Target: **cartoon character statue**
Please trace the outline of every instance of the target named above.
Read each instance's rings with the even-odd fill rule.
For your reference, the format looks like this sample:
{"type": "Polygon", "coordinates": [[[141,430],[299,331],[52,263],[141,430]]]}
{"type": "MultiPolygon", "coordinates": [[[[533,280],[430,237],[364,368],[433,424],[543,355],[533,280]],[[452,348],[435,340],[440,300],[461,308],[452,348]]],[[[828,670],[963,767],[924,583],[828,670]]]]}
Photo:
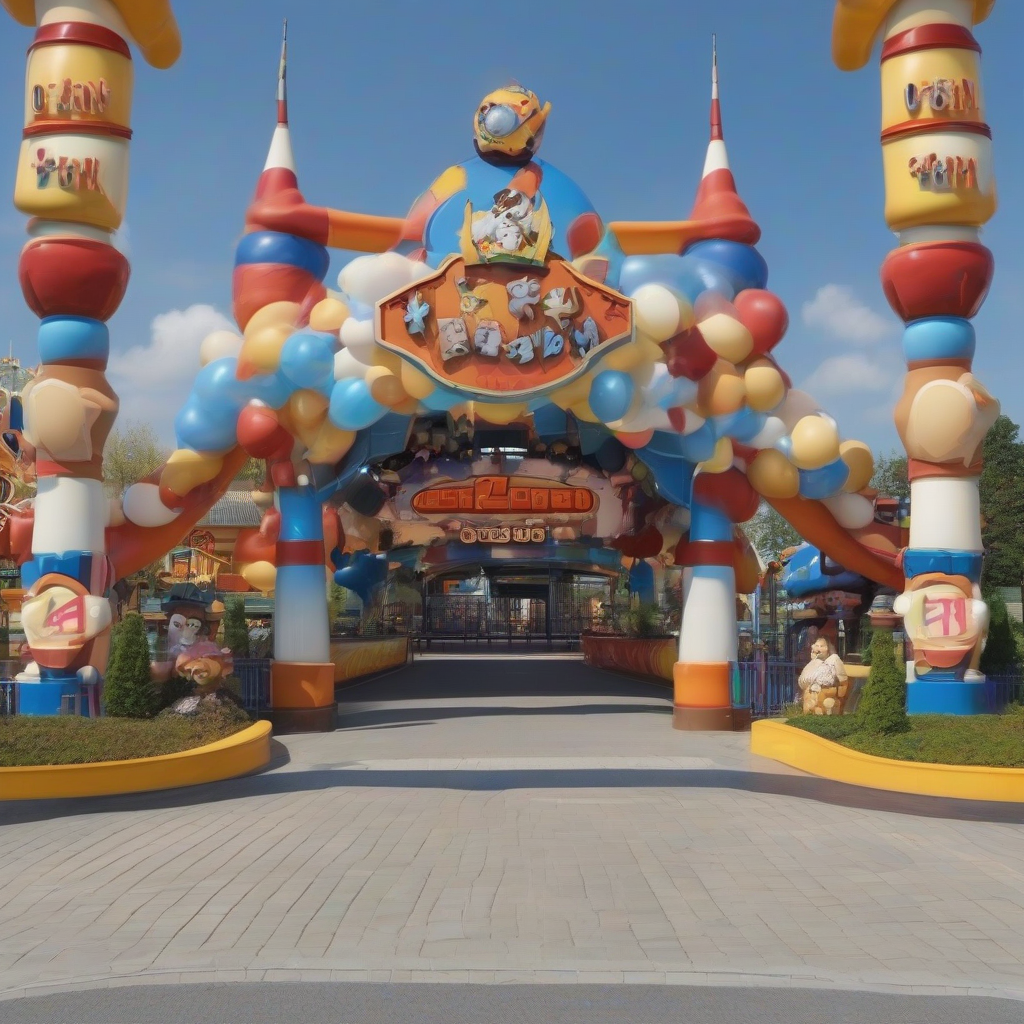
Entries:
{"type": "Polygon", "coordinates": [[[845,666],[830,642],[823,637],[819,637],[811,646],[811,660],[803,669],[797,682],[803,695],[803,711],[808,714],[825,715],[841,715],[848,690],[849,682],[845,666]]]}
{"type": "Polygon", "coordinates": [[[213,595],[192,584],[174,586],[161,608],[167,617],[166,630],[166,659],[152,664],[153,677],[158,682],[166,681],[172,674],[188,678],[195,682],[200,693],[209,693],[216,689],[233,670],[233,658],[230,649],[220,647],[211,639],[224,612],[223,604],[213,599],[213,595]]]}

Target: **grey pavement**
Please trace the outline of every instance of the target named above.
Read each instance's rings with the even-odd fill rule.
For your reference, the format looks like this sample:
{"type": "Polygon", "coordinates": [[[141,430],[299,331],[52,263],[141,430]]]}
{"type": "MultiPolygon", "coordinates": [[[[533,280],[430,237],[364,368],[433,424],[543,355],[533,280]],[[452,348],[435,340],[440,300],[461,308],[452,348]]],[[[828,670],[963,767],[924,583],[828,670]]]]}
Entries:
{"type": "MultiPolygon", "coordinates": [[[[748,754],[748,736],[673,732],[669,690],[560,659],[517,661],[428,659],[342,694],[342,727],[334,734],[286,737],[275,743],[276,764],[263,774],[190,790],[83,801],[0,803],[0,999],[84,990],[80,1010],[120,998],[111,988],[176,982],[217,994],[210,982],[351,982],[351,1021],[373,1019],[360,1001],[385,998],[365,983],[383,983],[402,1007],[407,982],[451,982],[452,990],[433,999],[491,999],[476,984],[570,983],[577,995],[524,994],[521,1014],[476,1019],[532,1020],[552,1000],[587,1000],[582,985],[617,986],[622,998],[645,998],[651,1015],[613,1019],[677,1019],[654,987],[686,986],[685,1000],[740,998],[738,988],[763,989],[761,1020],[954,1020],[893,999],[884,1015],[863,995],[1024,997],[1024,814],[1018,806],[925,800],[825,783],[748,754]],[[834,999],[837,1014],[821,1017],[819,999],[834,999]]],[[[995,1003],[957,999],[938,1003],[977,1021],[1010,1019],[995,1003]]],[[[311,1004],[308,1020],[340,1020],[315,985],[281,989],[311,1004]]],[[[31,1019],[23,1014],[63,1006],[22,1000],[0,1006],[0,1021],[31,1019]]],[[[220,1020],[243,994],[220,995],[220,1020]]],[[[140,1006],[139,997],[123,992],[124,1005],[140,1006]]]]}
{"type": "Polygon", "coordinates": [[[840,991],[821,992],[766,989],[617,985],[504,985],[500,986],[299,983],[150,986],[39,997],[0,1005],[1,1024],[189,1024],[260,1024],[297,1021],[307,1024],[556,1024],[820,1024],[839,1020],[845,1024],[964,1024],[969,1009],[971,1024],[1020,1024],[1020,1003],[993,999],[962,1000],[840,991]]]}

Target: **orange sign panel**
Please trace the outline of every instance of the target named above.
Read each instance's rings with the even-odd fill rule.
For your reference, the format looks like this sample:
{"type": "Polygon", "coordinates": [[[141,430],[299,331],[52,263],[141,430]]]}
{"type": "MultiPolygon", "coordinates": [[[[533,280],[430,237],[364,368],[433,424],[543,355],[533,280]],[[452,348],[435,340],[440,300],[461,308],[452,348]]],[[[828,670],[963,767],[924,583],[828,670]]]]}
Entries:
{"type": "Polygon", "coordinates": [[[513,478],[498,476],[483,476],[464,484],[450,484],[422,490],[412,498],[412,510],[424,515],[448,515],[460,513],[516,513],[524,515],[550,513],[572,513],[584,515],[592,513],[597,507],[596,495],[587,488],[559,485],[551,486],[545,481],[517,481],[513,478]]]}
{"type": "Polygon", "coordinates": [[[429,277],[378,302],[376,332],[379,344],[415,365],[441,385],[497,400],[511,401],[556,390],[582,374],[609,351],[633,339],[632,305],[626,297],[582,275],[569,263],[555,259],[543,267],[505,264],[467,265],[463,257],[451,257],[429,277]]]}

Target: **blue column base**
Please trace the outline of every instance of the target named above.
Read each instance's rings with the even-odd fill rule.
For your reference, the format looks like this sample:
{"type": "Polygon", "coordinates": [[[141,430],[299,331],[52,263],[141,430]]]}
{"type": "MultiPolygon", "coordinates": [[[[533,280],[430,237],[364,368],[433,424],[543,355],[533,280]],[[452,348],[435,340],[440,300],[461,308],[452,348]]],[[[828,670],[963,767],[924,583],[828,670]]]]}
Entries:
{"type": "Polygon", "coordinates": [[[969,715],[985,714],[987,710],[985,686],[984,682],[967,682],[952,680],[935,680],[921,679],[907,685],[907,714],[936,714],[969,715]]]}
{"type": "MultiPolygon", "coordinates": [[[[67,695],[82,695],[82,686],[77,678],[59,679],[60,680],[45,679],[35,682],[21,682],[17,683],[18,705],[18,714],[25,716],[52,716],[61,714],[62,698],[67,695]]],[[[83,706],[87,705],[83,697],[83,706]]]]}

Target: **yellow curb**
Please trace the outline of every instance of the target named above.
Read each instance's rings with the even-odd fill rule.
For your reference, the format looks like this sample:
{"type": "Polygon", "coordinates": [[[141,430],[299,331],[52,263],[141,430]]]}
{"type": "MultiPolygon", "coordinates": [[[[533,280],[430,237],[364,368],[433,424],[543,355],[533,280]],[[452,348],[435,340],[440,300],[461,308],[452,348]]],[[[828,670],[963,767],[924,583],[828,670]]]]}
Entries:
{"type": "Polygon", "coordinates": [[[773,759],[821,778],[859,786],[908,794],[971,800],[1024,803],[1024,769],[977,766],[963,766],[903,761],[872,756],[840,745],[780,721],[762,720],[753,723],[751,734],[751,753],[773,759]]]}
{"type": "Polygon", "coordinates": [[[196,785],[237,777],[266,766],[270,760],[271,724],[261,721],[241,731],[210,744],[177,753],[132,760],[62,765],[0,768],[0,801],[104,796],[160,790],[196,785]]]}

